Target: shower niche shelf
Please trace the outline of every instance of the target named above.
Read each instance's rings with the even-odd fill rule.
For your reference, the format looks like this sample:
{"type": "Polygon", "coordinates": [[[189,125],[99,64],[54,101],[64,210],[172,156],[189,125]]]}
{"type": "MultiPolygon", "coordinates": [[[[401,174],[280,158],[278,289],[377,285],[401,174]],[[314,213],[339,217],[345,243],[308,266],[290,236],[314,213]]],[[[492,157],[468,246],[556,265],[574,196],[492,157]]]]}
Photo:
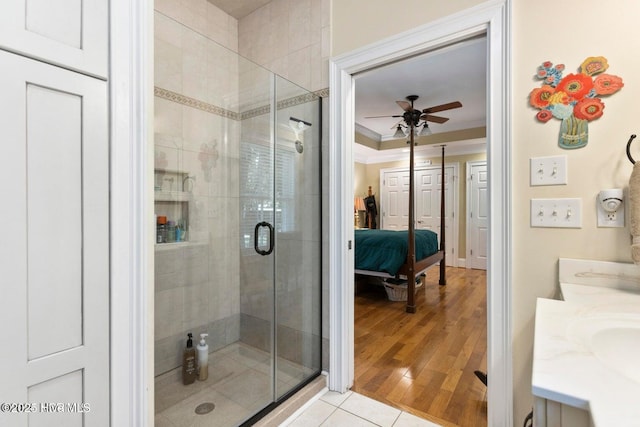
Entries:
{"type": "Polygon", "coordinates": [[[157,243],[156,246],[183,244],[189,242],[189,206],[192,195],[192,185],[193,181],[188,172],[183,171],[160,169],[155,169],[154,174],[154,210],[156,216],[164,216],[167,220],[167,224],[170,220],[176,225],[182,226],[182,234],[187,237],[178,241],[173,238],[168,238],[166,242],[157,243]]]}

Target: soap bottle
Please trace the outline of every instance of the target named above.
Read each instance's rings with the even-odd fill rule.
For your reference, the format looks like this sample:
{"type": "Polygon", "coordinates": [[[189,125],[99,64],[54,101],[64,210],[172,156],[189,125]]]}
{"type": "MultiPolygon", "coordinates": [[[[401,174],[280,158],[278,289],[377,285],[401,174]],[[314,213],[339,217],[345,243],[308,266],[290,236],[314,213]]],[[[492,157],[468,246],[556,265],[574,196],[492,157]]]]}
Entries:
{"type": "Polygon", "coordinates": [[[209,347],[205,340],[208,335],[207,333],[203,333],[199,335],[201,339],[197,347],[198,361],[198,379],[202,381],[206,380],[208,377],[208,361],[209,347]]]}
{"type": "Polygon", "coordinates": [[[186,346],[183,353],[183,362],[182,366],[183,378],[183,384],[187,385],[192,384],[195,380],[197,375],[196,368],[196,354],[195,349],[192,342],[192,334],[188,332],[188,338],[186,346]]]}

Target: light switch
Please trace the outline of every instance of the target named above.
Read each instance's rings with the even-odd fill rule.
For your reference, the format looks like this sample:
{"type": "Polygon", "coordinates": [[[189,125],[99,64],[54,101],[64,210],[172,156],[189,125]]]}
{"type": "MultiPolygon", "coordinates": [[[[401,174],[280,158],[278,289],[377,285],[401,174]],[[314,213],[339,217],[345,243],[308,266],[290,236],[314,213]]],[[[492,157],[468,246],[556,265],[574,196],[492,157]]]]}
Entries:
{"type": "Polygon", "coordinates": [[[582,202],[581,198],[565,198],[563,199],[531,199],[531,227],[575,228],[582,228],[581,220],[582,202]]]}
{"type": "Polygon", "coordinates": [[[542,157],[530,158],[530,186],[556,185],[567,185],[567,157],[563,155],[562,156],[542,157]]]}

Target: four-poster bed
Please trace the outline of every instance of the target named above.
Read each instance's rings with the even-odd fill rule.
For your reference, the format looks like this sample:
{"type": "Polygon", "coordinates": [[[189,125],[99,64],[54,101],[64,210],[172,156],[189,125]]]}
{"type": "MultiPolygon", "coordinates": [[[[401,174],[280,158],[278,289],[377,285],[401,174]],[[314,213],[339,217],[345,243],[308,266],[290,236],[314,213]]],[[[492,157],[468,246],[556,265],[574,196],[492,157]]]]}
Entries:
{"type": "Polygon", "coordinates": [[[355,230],[355,273],[364,275],[391,278],[405,277],[407,281],[407,298],[406,311],[412,313],[416,312],[415,297],[416,279],[429,268],[439,262],[439,285],[446,285],[445,215],[445,206],[444,165],[445,147],[442,145],[442,175],[440,217],[440,237],[430,230],[415,230],[414,203],[413,149],[410,150],[409,205],[409,219],[408,230],[404,231],[382,230],[355,230]]]}
{"type": "MultiPolygon", "coordinates": [[[[416,278],[434,264],[440,262],[439,285],[446,285],[445,216],[445,146],[441,145],[441,170],[440,225],[439,248],[435,250],[424,252],[421,245],[418,260],[416,254],[415,204],[414,181],[414,158],[415,132],[422,119],[426,129],[428,121],[443,123],[449,119],[431,115],[431,113],[461,107],[461,102],[454,102],[422,110],[414,109],[413,103],[419,96],[411,95],[406,98],[411,102],[401,101],[396,101],[405,111],[402,116],[391,116],[395,117],[402,117],[408,130],[410,150],[409,162],[408,229],[405,237],[400,238],[400,243],[396,250],[403,250],[402,241],[406,242],[406,260],[395,272],[384,266],[382,268],[364,264],[365,268],[358,268],[360,260],[368,258],[358,248],[360,240],[360,249],[369,249],[359,237],[364,233],[356,233],[355,250],[356,255],[355,272],[361,274],[388,277],[407,277],[407,295],[406,312],[415,313],[416,309],[415,298],[416,278]]],[[[380,245],[388,247],[387,239],[382,239],[386,241],[380,245]]],[[[421,235],[417,241],[423,240],[421,235]]],[[[383,265],[386,263],[382,262],[377,265],[383,265]]],[[[397,124],[399,131],[401,125],[397,124]]],[[[420,232],[429,230],[417,230],[420,232]]]]}

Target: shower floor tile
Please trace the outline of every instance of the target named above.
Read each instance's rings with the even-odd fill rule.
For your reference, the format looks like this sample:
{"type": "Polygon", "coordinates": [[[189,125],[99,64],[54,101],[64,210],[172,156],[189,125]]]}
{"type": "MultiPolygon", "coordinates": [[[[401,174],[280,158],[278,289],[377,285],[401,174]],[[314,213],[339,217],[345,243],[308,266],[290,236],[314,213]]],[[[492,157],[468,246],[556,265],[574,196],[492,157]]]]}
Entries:
{"type": "MultiPolygon", "coordinates": [[[[193,384],[187,385],[182,384],[182,371],[179,367],[155,378],[155,427],[236,426],[271,403],[271,365],[269,353],[254,348],[241,343],[235,343],[209,355],[209,378],[204,381],[196,380],[193,384]],[[208,414],[200,415],[195,413],[196,406],[206,402],[215,403],[215,409],[208,414]]],[[[278,358],[278,367],[280,378],[276,385],[277,393],[283,393],[310,375],[312,371],[289,361],[278,358]]]]}

